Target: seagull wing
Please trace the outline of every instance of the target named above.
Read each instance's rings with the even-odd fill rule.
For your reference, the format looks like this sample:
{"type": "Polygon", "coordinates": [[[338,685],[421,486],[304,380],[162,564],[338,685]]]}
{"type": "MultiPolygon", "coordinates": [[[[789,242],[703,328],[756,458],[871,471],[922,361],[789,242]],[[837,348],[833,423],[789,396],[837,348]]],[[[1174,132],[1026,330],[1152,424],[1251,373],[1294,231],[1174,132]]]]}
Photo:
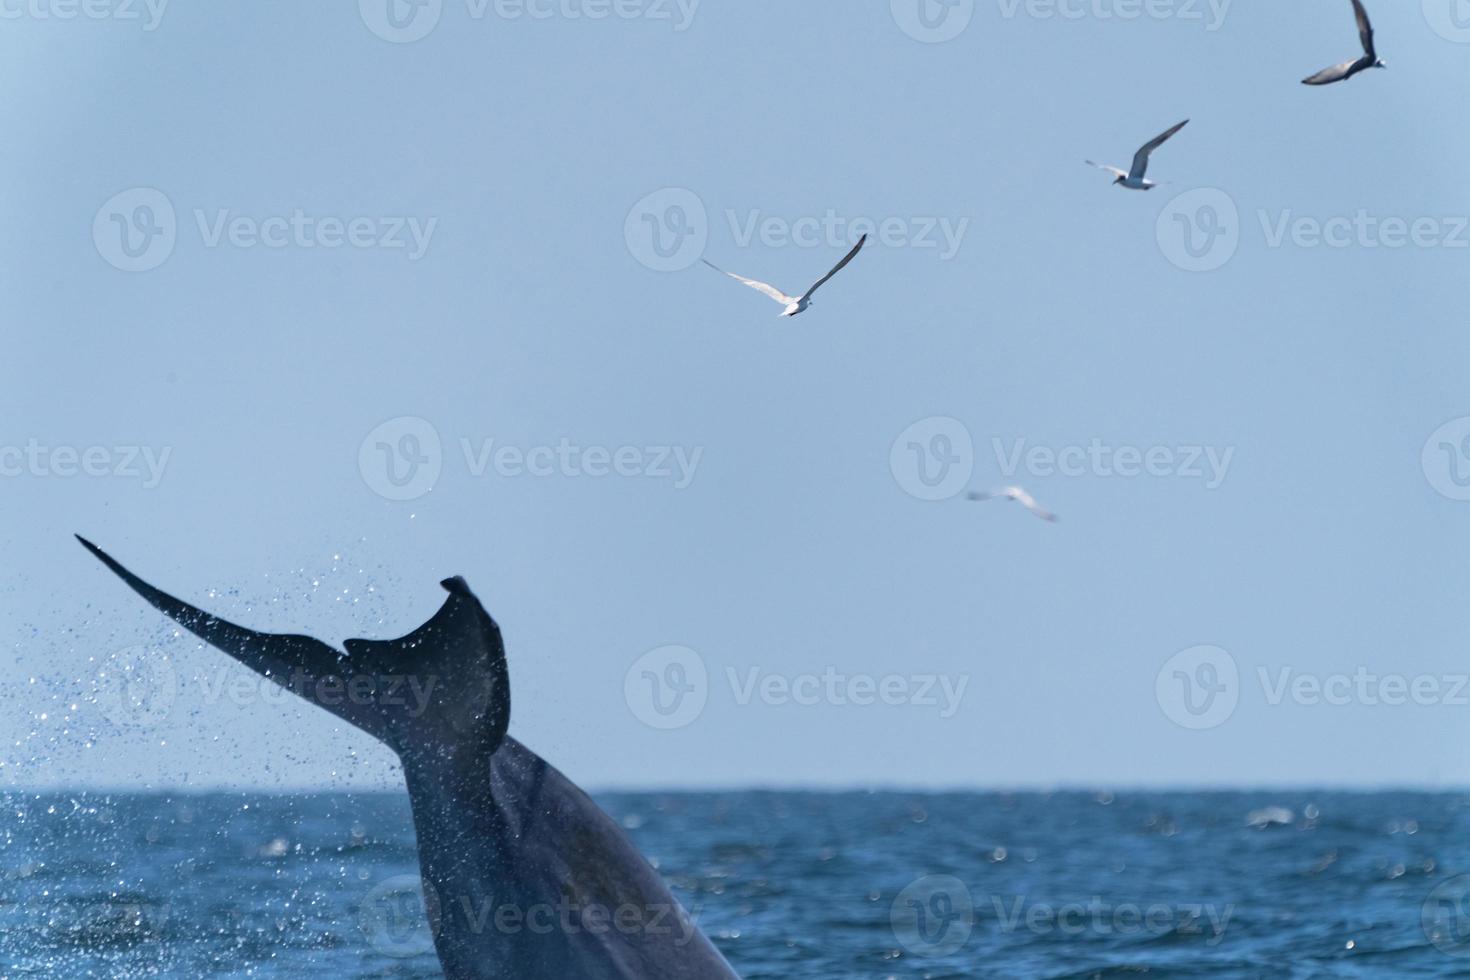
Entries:
{"type": "Polygon", "coordinates": [[[1355,15],[1363,48],[1366,55],[1370,60],[1376,61],[1376,55],[1374,43],[1373,30],[1369,18],[1361,0],[1353,0],[1355,15]]]}
{"type": "Polygon", "coordinates": [[[775,287],[769,284],[737,275],[723,270],[706,260],[701,259],[707,266],[760,292],[779,303],[787,305],[797,302],[797,298],[788,296],[775,287]]]}
{"type": "Polygon", "coordinates": [[[1016,501],[1037,517],[1050,522],[1057,522],[1057,516],[1041,507],[1033,497],[1023,489],[1019,487],[1007,487],[991,492],[971,492],[967,494],[967,498],[972,501],[987,501],[1001,499],[1016,501]]]}
{"type": "Polygon", "coordinates": [[[850,252],[824,276],[808,289],[801,299],[809,299],[817,290],[845,267],[858,253],[863,247],[868,236],[864,234],[850,252]]]}
{"type": "Polygon", "coordinates": [[[1090,160],[1085,160],[1087,164],[1101,170],[1107,171],[1120,178],[1127,178],[1127,172],[1119,168],[1107,165],[1099,164],[1090,160]]]}
{"type": "Polygon", "coordinates": [[[1142,146],[1135,155],[1129,175],[1129,179],[1138,180],[1144,176],[1151,153],[1183,128],[1190,121],[1186,120],[1172,127],[1151,141],[1142,146]]]}
{"type": "Polygon", "coordinates": [[[1007,494],[1012,499],[1022,504],[1026,509],[1039,518],[1051,522],[1057,522],[1056,515],[1041,507],[1035,499],[1023,489],[1017,487],[1008,489],[1007,494]]]}
{"type": "Polygon", "coordinates": [[[1324,85],[1334,83],[1342,80],[1348,76],[1353,68],[1357,65],[1358,60],[1354,59],[1326,68],[1303,80],[1303,84],[1310,85],[1324,85]]]}

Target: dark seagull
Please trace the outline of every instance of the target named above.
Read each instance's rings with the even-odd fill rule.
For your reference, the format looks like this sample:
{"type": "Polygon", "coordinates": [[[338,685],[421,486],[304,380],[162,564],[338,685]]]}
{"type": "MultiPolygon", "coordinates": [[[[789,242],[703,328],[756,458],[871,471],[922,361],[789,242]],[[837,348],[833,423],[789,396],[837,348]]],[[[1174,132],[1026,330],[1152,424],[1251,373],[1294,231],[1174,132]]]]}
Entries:
{"type": "Polygon", "coordinates": [[[1327,68],[1303,80],[1303,85],[1325,85],[1345,80],[1368,68],[1386,68],[1386,64],[1377,56],[1374,43],[1373,29],[1361,0],[1352,0],[1362,45],[1365,53],[1363,57],[1327,68]]]}

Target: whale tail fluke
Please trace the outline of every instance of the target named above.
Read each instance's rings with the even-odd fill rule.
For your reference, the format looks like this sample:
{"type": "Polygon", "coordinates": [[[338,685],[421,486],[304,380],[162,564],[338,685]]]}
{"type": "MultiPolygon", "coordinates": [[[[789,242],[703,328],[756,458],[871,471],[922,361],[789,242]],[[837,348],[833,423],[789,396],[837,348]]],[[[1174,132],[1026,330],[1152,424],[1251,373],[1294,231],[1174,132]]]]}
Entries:
{"type": "Polygon", "coordinates": [[[444,761],[471,760],[493,753],[505,736],[509,721],[510,693],[503,645],[498,627],[461,577],[449,578],[441,583],[450,596],[432,619],[406,636],[395,640],[347,639],[345,653],[319,640],[303,635],[263,633],[230,623],[151,586],[79,534],[77,540],[144,599],[197,636],[273,682],[374,736],[403,756],[430,752],[444,761]]]}

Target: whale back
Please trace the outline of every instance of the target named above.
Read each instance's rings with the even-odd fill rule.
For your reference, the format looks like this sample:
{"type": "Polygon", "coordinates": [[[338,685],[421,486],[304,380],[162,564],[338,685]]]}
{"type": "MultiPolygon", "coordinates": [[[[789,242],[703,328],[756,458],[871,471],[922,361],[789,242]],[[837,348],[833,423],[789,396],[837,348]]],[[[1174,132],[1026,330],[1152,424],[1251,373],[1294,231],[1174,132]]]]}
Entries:
{"type": "Polygon", "coordinates": [[[436,948],[448,978],[578,978],[582,980],[655,980],[661,978],[736,980],[736,974],[624,831],[579,787],[526,746],[507,736],[488,764],[478,798],[469,786],[446,792],[444,784],[406,767],[420,855],[426,907],[430,909],[436,948]]]}

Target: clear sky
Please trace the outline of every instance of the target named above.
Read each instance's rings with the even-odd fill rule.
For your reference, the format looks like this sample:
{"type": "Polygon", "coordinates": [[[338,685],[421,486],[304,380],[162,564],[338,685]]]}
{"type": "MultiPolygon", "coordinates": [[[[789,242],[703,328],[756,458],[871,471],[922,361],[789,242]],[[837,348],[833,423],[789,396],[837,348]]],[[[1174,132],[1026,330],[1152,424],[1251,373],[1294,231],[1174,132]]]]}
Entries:
{"type": "Polygon", "coordinates": [[[505,631],[514,693],[512,732],[587,786],[1461,784],[1470,783],[1466,541],[1470,422],[1466,382],[1470,45],[1447,0],[1371,4],[1387,69],[1319,90],[1298,80],[1359,50],[1348,0],[1286,3],[962,0],[947,22],[889,2],[522,3],[354,4],[157,5],[21,0],[0,9],[5,384],[0,390],[0,534],[5,564],[0,786],[392,787],[390,754],[317,710],[228,685],[224,656],[178,636],[70,539],[79,530],[159,585],[252,626],[341,638],[406,634],[438,608],[440,577],[463,573],[505,631]],[[868,229],[869,246],[797,320],[695,259],[800,290],[868,229]],[[1126,165],[1137,145],[1185,117],[1193,122],[1156,154],[1150,176],[1174,182],[1145,195],[1115,188],[1083,159],[1126,165]],[[1048,525],[1011,503],[967,503],[961,491],[1020,482],[1062,518],[1048,525]],[[688,701],[643,685],[682,671],[688,701]],[[118,675],[157,684],[158,695],[123,696],[118,675]]]}

